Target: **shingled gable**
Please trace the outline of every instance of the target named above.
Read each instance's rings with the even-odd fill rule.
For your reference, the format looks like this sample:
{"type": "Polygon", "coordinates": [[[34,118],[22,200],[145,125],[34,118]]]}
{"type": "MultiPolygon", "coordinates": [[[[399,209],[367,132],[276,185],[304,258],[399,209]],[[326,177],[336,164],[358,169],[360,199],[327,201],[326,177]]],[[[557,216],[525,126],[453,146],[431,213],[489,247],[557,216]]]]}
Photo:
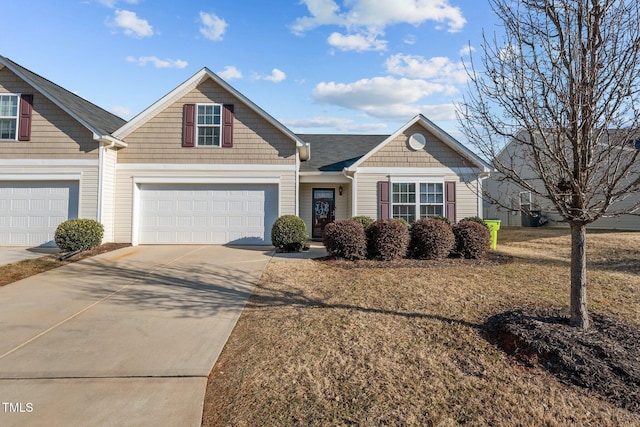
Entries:
{"type": "Polygon", "coordinates": [[[394,140],[400,135],[412,126],[417,123],[421,125],[435,136],[441,141],[484,172],[488,173],[492,170],[491,166],[470,150],[432,122],[420,113],[403,126],[397,131],[346,168],[350,172],[355,172],[359,166],[385,146],[394,140]]]}
{"type": "Polygon", "coordinates": [[[295,134],[238,91],[217,75],[205,67],[204,67],[190,78],[153,104],[135,117],[115,132],[114,135],[121,139],[125,138],[154,117],[160,112],[197,87],[207,79],[211,79],[276,128],[295,142],[297,146],[303,146],[304,142],[299,139],[295,134]]]}
{"type": "Polygon", "coordinates": [[[125,124],[125,120],[107,111],[50,81],[17,64],[6,57],[0,56],[0,69],[5,67],[15,74],[56,105],[71,116],[83,126],[94,134],[94,139],[99,141],[111,143],[125,148],[127,144],[113,137],[113,132],[125,124]]]}

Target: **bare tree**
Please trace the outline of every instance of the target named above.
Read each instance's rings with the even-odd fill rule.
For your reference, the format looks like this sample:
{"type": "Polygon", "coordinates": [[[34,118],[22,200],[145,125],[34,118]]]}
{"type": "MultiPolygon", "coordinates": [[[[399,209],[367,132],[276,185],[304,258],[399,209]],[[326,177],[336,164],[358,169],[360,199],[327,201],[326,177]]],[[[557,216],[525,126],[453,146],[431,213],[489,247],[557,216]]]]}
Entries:
{"type": "Polygon", "coordinates": [[[640,152],[634,145],[640,135],[638,129],[640,114],[640,7],[637,0],[488,0],[504,28],[500,35],[484,36],[481,51],[481,62],[470,66],[470,92],[458,108],[459,118],[464,132],[470,141],[486,157],[492,160],[497,174],[522,188],[548,200],[571,229],[571,324],[584,329],[589,327],[586,292],[586,225],[604,216],[637,212],[638,203],[620,203],[623,199],[640,190],[637,160],[640,152]],[[498,154],[507,141],[519,153],[520,159],[498,154]]]}

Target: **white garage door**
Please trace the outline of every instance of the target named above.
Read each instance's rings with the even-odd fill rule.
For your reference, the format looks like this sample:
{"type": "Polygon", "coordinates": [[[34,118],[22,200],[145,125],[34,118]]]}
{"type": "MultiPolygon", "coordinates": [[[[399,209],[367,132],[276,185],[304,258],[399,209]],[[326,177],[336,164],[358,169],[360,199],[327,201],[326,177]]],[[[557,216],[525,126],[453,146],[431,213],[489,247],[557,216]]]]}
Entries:
{"type": "Polygon", "coordinates": [[[78,182],[33,182],[29,181],[19,182],[0,182],[0,245],[33,246],[55,245],[53,241],[56,228],[62,222],[70,218],[78,218],[78,194],[79,186],[78,182]]]}
{"type": "Polygon", "coordinates": [[[208,185],[192,184],[186,185],[144,184],[140,188],[140,203],[139,240],[141,244],[270,244],[270,231],[278,212],[277,185],[208,185]]]}

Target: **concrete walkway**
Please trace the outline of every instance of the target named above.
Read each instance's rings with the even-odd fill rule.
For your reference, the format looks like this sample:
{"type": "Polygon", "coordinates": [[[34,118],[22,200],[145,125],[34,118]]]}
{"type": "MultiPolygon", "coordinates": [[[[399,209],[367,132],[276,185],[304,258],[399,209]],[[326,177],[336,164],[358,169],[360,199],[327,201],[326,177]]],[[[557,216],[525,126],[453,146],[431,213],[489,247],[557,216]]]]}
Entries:
{"type": "Polygon", "coordinates": [[[56,247],[0,247],[0,266],[28,259],[38,258],[50,254],[57,254],[60,250],[56,247]]]}
{"type": "Polygon", "coordinates": [[[77,262],[0,288],[0,426],[61,426],[80,425],[103,426],[200,426],[207,377],[272,254],[268,247],[176,246],[141,246],[126,248],[77,262]]]}

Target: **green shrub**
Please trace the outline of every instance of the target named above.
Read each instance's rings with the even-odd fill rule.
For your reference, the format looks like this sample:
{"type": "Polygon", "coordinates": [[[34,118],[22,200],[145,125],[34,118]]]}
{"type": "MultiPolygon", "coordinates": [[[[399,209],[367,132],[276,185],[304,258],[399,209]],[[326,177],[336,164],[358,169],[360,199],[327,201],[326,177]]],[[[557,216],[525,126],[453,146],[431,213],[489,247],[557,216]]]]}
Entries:
{"type": "Polygon", "coordinates": [[[333,222],[326,225],[323,232],[323,242],[329,254],[336,257],[351,260],[360,260],[366,258],[367,250],[367,243],[364,226],[361,223],[353,219],[346,219],[333,222]]]}
{"type": "Polygon", "coordinates": [[[451,224],[450,220],[446,217],[440,216],[430,216],[429,218],[435,219],[438,220],[445,222],[445,223],[450,225],[451,224]]]}
{"type": "Polygon", "coordinates": [[[398,221],[402,224],[408,229],[409,229],[410,225],[404,218],[396,218],[393,220],[398,221]]]}
{"type": "Polygon", "coordinates": [[[406,222],[396,219],[379,219],[372,224],[366,231],[368,252],[369,257],[380,260],[390,260],[402,258],[406,256],[409,239],[409,234],[406,222]]]}
{"type": "Polygon", "coordinates": [[[61,251],[65,252],[90,249],[101,244],[104,234],[104,229],[103,225],[96,221],[91,219],[71,219],[61,223],[57,228],[54,237],[54,241],[61,251]]]}
{"type": "Polygon", "coordinates": [[[451,226],[447,223],[439,219],[429,218],[424,218],[416,221],[411,225],[410,232],[409,253],[412,258],[421,259],[437,259],[446,258],[450,254],[454,247],[456,241],[451,226]]]}
{"type": "Polygon", "coordinates": [[[488,228],[488,227],[482,218],[481,218],[477,216],[473,216],[471,217],[467,217],[462,219],[461,222],[464,221],[469,221],[478,223],[488,228]]]}
{"type": "Polygon", "coordinates": [[[376,221],[370,217],[366,216],[355,216],[351,218],[351,219],[356,221],[363,225],[364,229],[366,229],[376,221]]]}
{"type": "Polygon", "coordinates": [[[285,215],[278,218],[274,223],[271,230],[271,238],[273,246],[274,246],[280,250],[288,252],[298,252],[303,249],[308,237],[306,226],[302,219],[294,215],[285,215]]]}
{"type": "Polygon", "coordinates": [[[456,246],[455,251],[465,258],[478,259],[484,257],[490,248],[490,233],[487,227],[474,221],[461,221],[452,227],[456,240],[456,246]]]}

